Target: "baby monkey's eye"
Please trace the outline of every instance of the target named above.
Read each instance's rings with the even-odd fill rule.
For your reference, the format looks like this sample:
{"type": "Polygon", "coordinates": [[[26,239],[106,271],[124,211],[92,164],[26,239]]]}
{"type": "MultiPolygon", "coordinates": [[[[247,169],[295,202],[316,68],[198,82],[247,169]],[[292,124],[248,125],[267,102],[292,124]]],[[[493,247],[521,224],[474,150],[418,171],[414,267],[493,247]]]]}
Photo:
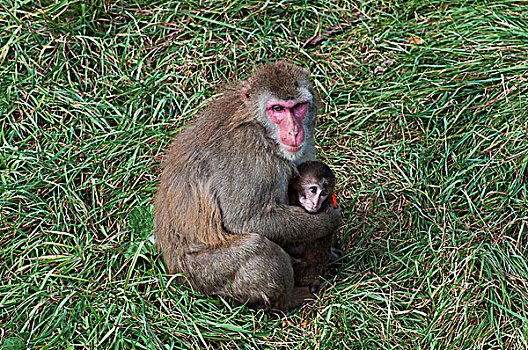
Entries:
{"type": "Polygon", "coordinates": [[[272,109],[275,111],[279,112],[284,111],[285,108],[283,106],[279,105],[275,105],[271,107],[273,108],[272,109]]]}
{"type": "Polygon", "coordinates": [[[327,190],[323,190],[321,193],[321,196],[327,196],[328,192],[327,190]]]}
{"type": "Polygon", "coordinates": [[[311,188],[310,186],[310,192],[312,193],[316,193],[317,191],[317,187],[316,186],[312,186],[311,188]]]}

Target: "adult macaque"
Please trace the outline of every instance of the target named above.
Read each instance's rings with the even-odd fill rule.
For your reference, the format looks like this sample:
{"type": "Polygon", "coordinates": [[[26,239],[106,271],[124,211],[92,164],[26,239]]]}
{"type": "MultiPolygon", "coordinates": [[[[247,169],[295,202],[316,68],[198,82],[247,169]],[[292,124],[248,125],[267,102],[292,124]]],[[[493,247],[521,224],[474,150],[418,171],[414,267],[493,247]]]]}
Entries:
{"type": "Polygon", "coordinates": [[[288,204],[288,181],[296,171],[296,163],[314,158],[313,128],[319,101],[307,71],[295,65],[281,61],[263,65],[245,80],[226,90],[222,96],[211,102],[197,120],[176,137],[167,154],[154,203],[156,238],[170,273],[182,272],[188,275],[195,286],[203,293],[228,297],[260,307],[287,310],[298,306],[310,295],[308,287],[295,287],[291,258],[281,246],[297,242],[311,242],[333,234],[340,221],[340,211],[332,206],[317,214],[309,214],[302,208],[288,204]]]}
{"type": "MultiPolygon", "coordinates": [[[[332,197],[332,203],[336,208],[334,189],[336,181],[335,175],[327,165],[321,162],[315,161],[308,161],[300,164],[297,169],[299,173],[290,180],[289,191],[290,204],[302,206],[308,213],[317,213],[326,208],[332,197]]],[[[330,236],[322,238],[312,242],[297,242],[285,245],[284,249],[293,257],[292,264],[294,272],[295,285],[302,286],[310,286],[316,289],[320,284],[320,276],[323,276],[327,270],[328,263],[338,259],[343,255],[342,251],[332,246],[335,240],[333,232],[330,236]]]]}

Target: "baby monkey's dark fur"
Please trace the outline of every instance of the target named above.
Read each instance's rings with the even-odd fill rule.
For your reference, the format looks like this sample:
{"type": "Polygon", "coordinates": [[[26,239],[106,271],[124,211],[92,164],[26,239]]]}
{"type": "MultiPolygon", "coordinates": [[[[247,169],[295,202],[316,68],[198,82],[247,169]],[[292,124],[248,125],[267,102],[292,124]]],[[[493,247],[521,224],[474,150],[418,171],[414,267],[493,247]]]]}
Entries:
{"type": "MultiPolygon", "coordinates": [[[[335,235],[333,233],[328,236],[311,242],[298,242],[287,245],[283,248],[292,256],[293,260],[292,265],[294,270],[295,284],[299,286],[310,286],[313,288],[317,288],[321,282],[320,277],[325,275],[327,267],[330,262],[339,258],[343,255],[342,251],[334,247],[335,243],[335,235]]],[[[308,161],[301,163],[298,167],[298,174],[291,179],[288,192],[291,205],[303,206],[300,199],[307,190],[308,187],[315,185],[320,187],[328,193],[318,212],[326,209],[331,200],[336,181],[335,175],[327,165],[318,161],[308,161]]]]}

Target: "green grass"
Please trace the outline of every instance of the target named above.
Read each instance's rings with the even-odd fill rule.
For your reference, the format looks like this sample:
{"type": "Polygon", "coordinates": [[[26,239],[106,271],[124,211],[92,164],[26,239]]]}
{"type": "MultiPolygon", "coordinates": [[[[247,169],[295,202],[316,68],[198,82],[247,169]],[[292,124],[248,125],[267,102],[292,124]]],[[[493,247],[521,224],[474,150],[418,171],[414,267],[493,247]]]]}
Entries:
{"type": "Polygon", "coordinates": [[[528,2],[522,1],[329,1],[323,5],[308,1],[248,1],[244,6],[236,1],[28,1],[0,0],[0,343],[11,349],[34,348],[179,348],[508,349],[528,348],[528,2]],[[319,158],[330,164],[338,176],[338,192],[344,218],[340,234],[350,261],[317,300],[287,315],[271,315],[180,288],[145,237],[130,228],[127,213],[152,203],[164,151],[177,131],[189,123],[219,87],[244,77],[257,63],[283,58],[310,67],[324,104],[316,134],[319,158]]]}

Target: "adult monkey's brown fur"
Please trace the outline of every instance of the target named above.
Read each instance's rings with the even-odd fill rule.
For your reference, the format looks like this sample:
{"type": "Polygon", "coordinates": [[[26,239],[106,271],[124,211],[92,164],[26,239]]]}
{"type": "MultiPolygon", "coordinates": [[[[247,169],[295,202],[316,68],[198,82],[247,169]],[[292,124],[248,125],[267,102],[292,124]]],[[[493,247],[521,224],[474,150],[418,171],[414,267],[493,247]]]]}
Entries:
{"type": "Polygon", "coordinates": [[[296,171],[295,163],[314,158],[313,128],[319,101],[307,71],[297,66],[281,61],[263,65],[244,81],[224,92],[222,96],[212,102],[193,124],[178,135],[168,151],[154,205],[157,243],[164,256],[170,274],[182,272],[188,275],[196,287],[203,293],[231,297],[241,302],[249,301],[251,305],[281,309],[288,309],[298,306],[308,295],[307,288],[295,287],[291,258],[280,246],[292,243],[314,241],[334,233],[340,221],[340,212],[330,205],[327,213],[311,214],[296,206],[288,205],[287,182],[296,171]]]}

